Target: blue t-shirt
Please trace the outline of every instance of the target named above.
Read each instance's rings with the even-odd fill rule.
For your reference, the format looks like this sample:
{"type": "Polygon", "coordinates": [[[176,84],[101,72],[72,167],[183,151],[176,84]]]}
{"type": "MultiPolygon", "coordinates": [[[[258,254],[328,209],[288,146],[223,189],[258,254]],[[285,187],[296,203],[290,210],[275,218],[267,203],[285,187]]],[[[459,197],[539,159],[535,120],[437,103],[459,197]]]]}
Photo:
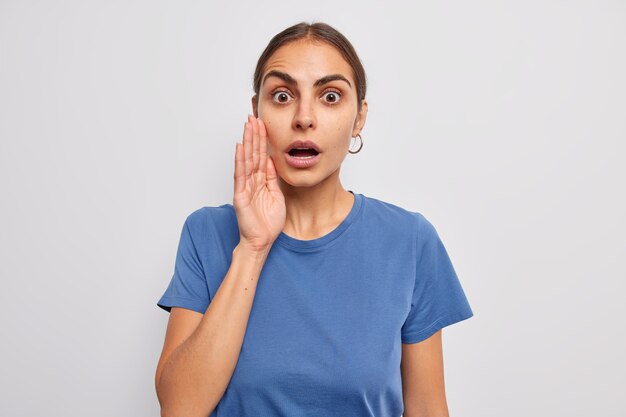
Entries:
{"type": "MultiPolygon", "coordinates": [[[[424,340],[442,328],[473,316],[470,306],[444,246],[433,225],[421,214],[351,191],[356,199],[347,217],[330,233],[314,240],[300,240],[281,233],[272,246],[259,279],[238,362],[225,393],[210,417],[223,416],[298,416],[353,416],[400,417],[403,412],[401,365],[402,343],[416,343],[424,340]]],[[[168,311],[175,305],[204,313],[230,267],[233,250],[240,240],[235,208],[229,203],[216,207],[202,207],[188,216],[182,229],[173,277],[157,305],[168,311]]]]}

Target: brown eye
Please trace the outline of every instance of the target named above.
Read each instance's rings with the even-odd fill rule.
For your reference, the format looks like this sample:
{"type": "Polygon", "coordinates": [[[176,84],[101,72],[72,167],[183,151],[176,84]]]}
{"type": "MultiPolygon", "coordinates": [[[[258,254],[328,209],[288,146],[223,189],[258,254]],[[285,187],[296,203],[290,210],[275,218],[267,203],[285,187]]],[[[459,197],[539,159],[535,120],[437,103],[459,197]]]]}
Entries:
{"type": "Polygon", "coordinates": [[[272,94],[273,100],[279,103],[284,103],[288,102],[289,95],[287,91],[281,90],[280,90],[273,93],[272,94]]]}
{"type": "Polygon", "coordinates": [[[336,104],[340,101],[341,95],[342,94],[337,91],[331,90],[324,93],[324,96],[327,97],[327,102],[332,105],[332,104],[336,104]]]}

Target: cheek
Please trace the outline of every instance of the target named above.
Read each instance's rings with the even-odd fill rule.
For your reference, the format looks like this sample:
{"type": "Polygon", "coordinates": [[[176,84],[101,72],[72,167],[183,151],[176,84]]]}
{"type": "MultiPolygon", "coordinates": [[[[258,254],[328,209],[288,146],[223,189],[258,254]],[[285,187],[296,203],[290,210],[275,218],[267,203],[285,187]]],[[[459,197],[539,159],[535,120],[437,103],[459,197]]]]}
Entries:
{"type": "Polygon", "coordinates": [[[349,148],[351,142],[352,125],[346,125],[344,126],[338,126],[336,129],[337,141],[335,141],[336,146],[335,144],[334,148],[344,150],[349,148]]]}
{"type": "Polygon", "coordinates": [[[275,150],[273,149],[278,149],[278,145],[275,141],[276,133],[276,124],[270,119],[265,120],[261,117],[264,123],[267,132],[268,142],[268,147],[267,149],[269,157],[275,154],[275,150]]]}
{"type": "Polygon", "coordinates": [[[265,125],[269,137],[270,136],[275,132],[277,128],[280,124],[278,119],[276,117],[266,113],[266,114],[261,115],[259,116],[265,125]]]}
{"type": "Polygon", "coordinates": [[[268,152],[271,156],[274,149],[281,149],[285,145],[284,141],[289,139],[291,133],[289,132],[290,126],[287,121],[273,115],[271,115],[267,114],[259,116],[263,122],[264,122],[268,138],[268,152]]]}

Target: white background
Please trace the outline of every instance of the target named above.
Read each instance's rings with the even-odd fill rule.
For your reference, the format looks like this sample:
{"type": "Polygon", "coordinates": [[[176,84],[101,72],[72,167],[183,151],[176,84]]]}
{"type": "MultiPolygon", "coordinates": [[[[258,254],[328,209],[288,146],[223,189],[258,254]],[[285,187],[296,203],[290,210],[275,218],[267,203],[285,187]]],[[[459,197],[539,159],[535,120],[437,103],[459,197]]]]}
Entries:
{"type": "Polygon", "coordinates": [[[153,379],[169,315],[155,305],[171,279],[181,227],[187,215],[199,207],[231,203],[235,142],[240,141],[246,116],[251,112],[252,77],[256,61],[272,36],[298,21],[326,21],[348,37],[361,57],[367,73],[369,111],[360,154],[346,156],[341,177],[345,188],[422,213],[435,225],[449,253],[476,316],[443,330],[447,395],[451,416],[481,417],[564,416],[625,416],[623,397],[625,382],[625,252],[626,28],[626,4],[621,1],[415,1],[400,3],[353,1],[278,2],[120,1],[4,1],[0,2],[0,242],[2,358],[0,416],[159,416],[153,379]]]}

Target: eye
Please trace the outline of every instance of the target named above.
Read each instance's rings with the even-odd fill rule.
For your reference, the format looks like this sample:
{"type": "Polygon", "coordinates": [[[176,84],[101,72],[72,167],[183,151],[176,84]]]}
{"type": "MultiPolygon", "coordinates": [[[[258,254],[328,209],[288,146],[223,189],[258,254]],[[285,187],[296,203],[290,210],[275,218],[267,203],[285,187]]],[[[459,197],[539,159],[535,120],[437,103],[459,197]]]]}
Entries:
{"type": "Polygon", "coordinates": [[[274,101],[276,101],[279,103],[285,103],[288,101],[283,101],[284,98],[290,96],[289,92],[285,90],[278,90],[276,91],[275,91],[271,94],[274,101]],[[278,98],[278,100],[275,99],[278,98]]]}
{"type": "Polygon", "coordinates": [[[334,90],[328,90],[322,94],[331,100],[326,102],[332,105],[336,104],[340,101],[341,95],[340,91],[334,90]]]}

